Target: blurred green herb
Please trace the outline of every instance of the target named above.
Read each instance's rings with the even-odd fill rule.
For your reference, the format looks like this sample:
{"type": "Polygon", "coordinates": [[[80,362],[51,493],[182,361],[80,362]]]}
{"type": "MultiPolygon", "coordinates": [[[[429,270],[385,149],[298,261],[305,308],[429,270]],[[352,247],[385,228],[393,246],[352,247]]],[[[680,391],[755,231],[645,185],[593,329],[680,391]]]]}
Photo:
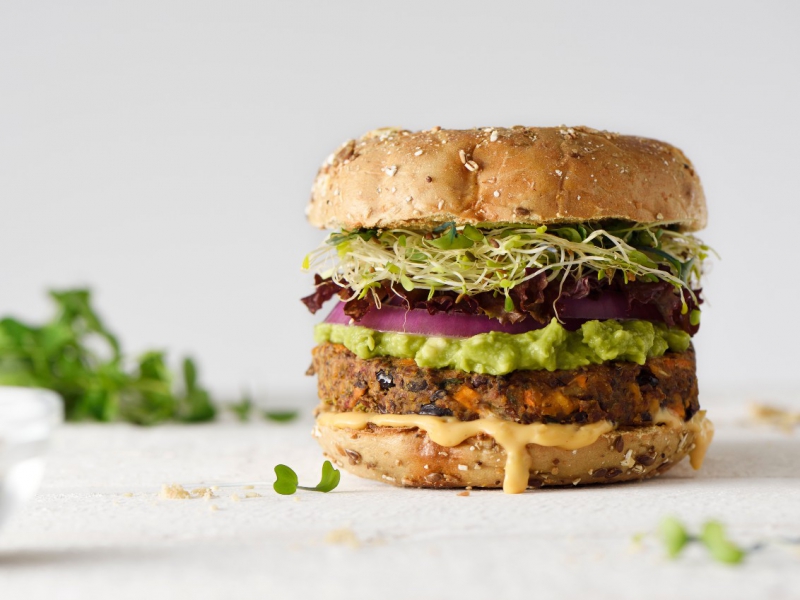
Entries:
{"type": "Polygon", "coordinates": [[[709,521],[704,524],[700,536],[700,540],[706,547],[714,558],[721,562],[731,564],[737,564],[742,561],[745,555],[744,550],[737,546],[727,538],[724,526],[720,523],[716,521],[709,521]]]}
{"type": "MultiPolygon", "coordinates": [[[[256,410],[256,406],[253,402],[249,394],[244,394],[240,401],[233,403],[229,403],[225,406],[242,422],[248,422],[256,410]]],[[[283,409],[285,410],[264,410],[260,412],[266,420],[281,423],[291,422],[297,418],[299,413],[295,410],[283,409]]]]}
{"type": "Polygon", "coordinates": [[[699,536],[690,535],[684,525],[677,519],[673,517],[665,517],[659,525],[658,534],[670,558],[676,558],[688,543],[698,541],[704,545],[715,560],[728,564],[739,564],[747,553],[728,539],[726,535],[724,526],[719,521],[707,521],[703,526],[699,536]]]}
{"type": "Polygon", "coordinates": [[[263,412],[264,417],[268,420],[276,422],[284,423],[289,422],[295,420],[298,416],[298,411],[290,410],[268,410],[263,412]]]}
{"type": "Polygon", "coordinates": [[[689,540],[689,536],[683,524],[677,519],[673,517],[667,517],[662,520],[659,526],[658,532],[661,539],[670,558],[676,558],[689,540]]]}
{"type": "Polygon", "coordinates": [[[183,360],[181,384],[175,385],[176,377],[168,369],[165,352],[148,351],[131,363],[124,355],[117,337],[109,331],[93,307],[89,290],[50,291],[57,310],[54,318],[42,325],[30,325],[13,318],[0,319],[0,385],[41,387],[53,390],[64,398],[66,417],[71,420],[88,419],[102,421],[122,420],[144,425],[170,420],[197,422],[211,420],[216,414],[209,392],[199,384],[196,365],[189,357],[183,360]]]}
{"type": "Polygon", "coordinates": [[[314,487],[309,487],[299,486],[297,474],[288,466],[281,464],[277,465],[274,469],[276,476],[276,480],[273,485],[273,489],[279,494],[284,495],[292,495],[299,489],[310,491],[316,491],[325,493],[329,492],[337,487],[340,481],[340,472],[332,466],[331,462],[326,460],[323,464],[322,469],[321,481],[314,487]]]}
{"type": "Polygon", "coordinates": [[[239,402],[229,404],[228,406],[229,410],[235,414],[239,421],[244,422],[249,421],[254,407],[253,403],[249,395],[245,394],[239,402]]]}

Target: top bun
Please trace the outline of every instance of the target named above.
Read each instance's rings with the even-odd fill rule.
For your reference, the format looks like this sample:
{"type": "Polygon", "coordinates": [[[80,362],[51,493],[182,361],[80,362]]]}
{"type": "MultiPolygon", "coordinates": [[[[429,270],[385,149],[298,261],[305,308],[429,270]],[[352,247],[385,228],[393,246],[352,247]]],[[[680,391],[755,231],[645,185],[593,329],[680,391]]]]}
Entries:
{"type": "Polygon", "coordinates": [[[695,231],[706,226],[707,212],[703,189],[690,161],[679,149],[660,141],[599,131],[585,127],[514,128],[486,128],[466,130],[447,130],[436,127],[426,131],[414,132],[393,128],[379,129],[344,143],[322,166],[316,178],[306,212],[312,225],[322,228],[387,228],[410,227],[427,230],[445,222],[460,224],[543,224],[614,219],[645,223],[677,223],[683,231],[695,231]]]}

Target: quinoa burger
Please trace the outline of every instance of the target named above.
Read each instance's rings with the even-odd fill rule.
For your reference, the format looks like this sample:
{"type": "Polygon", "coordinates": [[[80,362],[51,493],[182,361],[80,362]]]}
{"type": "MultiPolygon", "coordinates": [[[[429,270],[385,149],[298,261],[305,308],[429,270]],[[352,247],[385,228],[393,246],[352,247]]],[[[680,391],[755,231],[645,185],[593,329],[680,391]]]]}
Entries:
{"type": "Polygon", "coordinates": [[[714,430],[699,406],[692,336],[699,330],[702,268],[709,249],[691,233],[706,226],[707,212],[701,184],[689,160],[678,149],[658,141],[603,132],[584,127],[445,130],[438,127],[427,131],[377,130],[345,143],[321,166],[306,213],[312,225],[333,230],[323,245],[305,258],[304,268],[315,272],[315,292],[302,300],[313,313],[335,298],[333,309],[316,328],[311,373],[317,375],[320,401],[314,433],[326,455],[351,473],[399,485],[419,487],[500,487],[513,494],[531,487],[619,482],[657,476],[688,455],[698,469],[714,430]]]}

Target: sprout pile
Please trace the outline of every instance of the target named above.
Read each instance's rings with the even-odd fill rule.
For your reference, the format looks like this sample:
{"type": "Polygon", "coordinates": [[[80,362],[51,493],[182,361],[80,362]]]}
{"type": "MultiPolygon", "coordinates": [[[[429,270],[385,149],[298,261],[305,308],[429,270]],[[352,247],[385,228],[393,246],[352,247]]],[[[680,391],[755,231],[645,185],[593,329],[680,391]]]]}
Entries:
{"type": "Polygon", "coordinates": [[[354,297],[362,298],[386,281],[408,290],[429,289],[429,298],[438,291],[450,291],[465,295],[489,292],[504,294],[509,305],[509,290],[544,273],[548,280],[562,285],[570,277],[580,278],[588,275],[610,280],[620,274],[626,282],[636,280],[651,282],[665,281],[695,297],[703,270],[703,263],[712,250],[691,234],[680,232],[670,224],[634,224],[616,221],[553,227],[503,226],[480,228],[446,223],[428,233],[407,229],[341,231],[330,235],[322,246],[307,256],[302,266],[353,290],[354,297]]]}

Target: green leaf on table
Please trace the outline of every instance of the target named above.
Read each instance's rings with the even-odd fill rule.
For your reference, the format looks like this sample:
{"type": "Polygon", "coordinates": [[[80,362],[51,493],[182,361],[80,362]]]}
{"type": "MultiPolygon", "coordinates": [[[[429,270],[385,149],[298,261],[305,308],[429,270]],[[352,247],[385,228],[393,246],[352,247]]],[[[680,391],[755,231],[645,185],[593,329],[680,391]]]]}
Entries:
{"type": "Polygon", "coordinates": [[[659,525],[658,533],[661,540],[664,545],[668,555],[671,558],[676,558],[683,549],[689,540],[689,536],[683,524],[677,519],[673,517],[665,517],[659,525]]]}
{"type": "Polygon", "coordinates": [[[324,493],[330,492],[337,487],[340,481],[340,472],[332,466],[331,462],[326,460],[323,464],[322,469],[321,481],[314,487],[299,486],[297,474],[288,466],[281,464],[277,465],[274,469],[276,476],[276,480],[273,485],[274,490],[281,495],[292,495],[299,489],[310,491],[316,491],[324,493]]]}
{"type": "Polygon", "coordinates": [[[323,464],[322,471],[321,480],[314,489],[321,492],[326,493],[331,491],[337,487],[340,481],[341,472],[332,466],[331,462],[326,460],[323,464]]]}
{"type": "Polygon", "coordinates": [[[745,555],[745,551],[736,545],[727,538],[724,525],[717,521],[708,521],[704,525],[699,538],[709,551],[713,558],[720,562],[731,564],[737,564],[741,562],[745,555]]]}
{"type": "Polygon", "coordinates": [[[295,472],[289,467],[279,463],[274,469],[276,476],[276,480],[273,485],[274,490],[279,494],[284,495],[291,495],[296,492],[298,485],[298,478],[295,472]]]}

